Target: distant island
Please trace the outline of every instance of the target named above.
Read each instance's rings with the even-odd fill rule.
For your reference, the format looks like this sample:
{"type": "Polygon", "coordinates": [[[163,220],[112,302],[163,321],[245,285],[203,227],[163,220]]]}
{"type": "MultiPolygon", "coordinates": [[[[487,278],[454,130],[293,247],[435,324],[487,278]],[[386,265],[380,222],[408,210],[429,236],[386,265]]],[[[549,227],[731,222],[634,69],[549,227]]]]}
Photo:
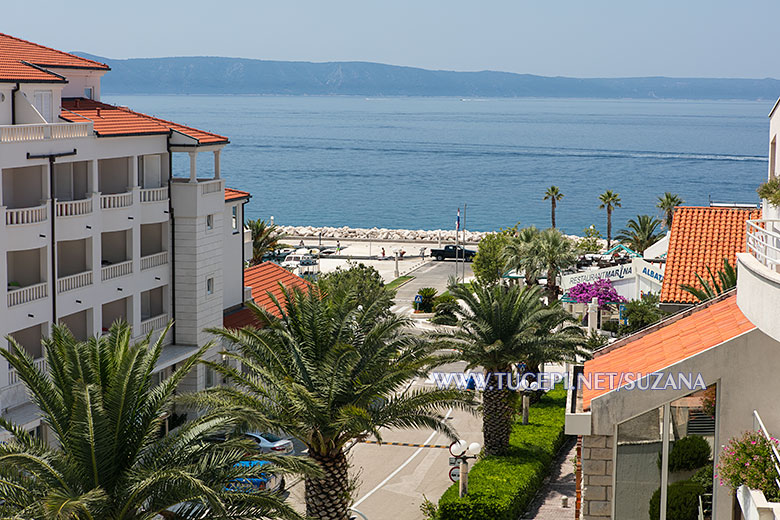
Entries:
{"type": "Polygon", "coordinates": [[[676,78],[662,77],[616,78],[586,78],[552,77],[491,71],[470,72],[442,71],[365,62],[331,62],[323,63],[276,61],[219,57],[185,57],[112,59],[80,52],[74,54],[109,64],[113,71],[102,79],[102,91],[106,94],[205,94],[412,96],[604,98],[715,100],[719,99],[774,100],[780,95],[780,80],[770,78],[762,79],[676,78]]]}

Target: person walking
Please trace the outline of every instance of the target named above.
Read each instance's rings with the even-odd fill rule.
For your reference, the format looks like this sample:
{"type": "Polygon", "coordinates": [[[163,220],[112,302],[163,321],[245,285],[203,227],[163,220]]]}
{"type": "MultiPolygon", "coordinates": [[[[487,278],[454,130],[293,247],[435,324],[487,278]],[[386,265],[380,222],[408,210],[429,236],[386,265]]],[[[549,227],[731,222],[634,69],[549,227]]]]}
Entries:
{"type": "Polygon", "coordinates": [[[336,249],[336,254],[339,254],[341,249],[340,242],[340,240],[337,240],[336,249]]]}

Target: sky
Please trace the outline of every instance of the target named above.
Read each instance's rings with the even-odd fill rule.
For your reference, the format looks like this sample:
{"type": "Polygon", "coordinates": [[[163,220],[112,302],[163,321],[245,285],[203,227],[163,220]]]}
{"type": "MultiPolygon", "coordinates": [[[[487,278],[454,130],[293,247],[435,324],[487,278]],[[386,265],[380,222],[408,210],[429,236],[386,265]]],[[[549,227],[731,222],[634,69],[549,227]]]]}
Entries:
{"type": "Polygon", "coordinates": [[[597,77],[646,76],[780,78],[779,61],[775,53],[780,4],[777,0],[470,0],[276,0],[189,0],[185,2],[142,0],[88,4],[49,0],[38,0],[34,14],[26,2],[5,2],[0,19],[0,31],[67,51],[83,51],[111,58],[179,56],[223,56],[296,61],[369,61],[434,69],[459,70],[496,70],[552,76],[597,77]]]}

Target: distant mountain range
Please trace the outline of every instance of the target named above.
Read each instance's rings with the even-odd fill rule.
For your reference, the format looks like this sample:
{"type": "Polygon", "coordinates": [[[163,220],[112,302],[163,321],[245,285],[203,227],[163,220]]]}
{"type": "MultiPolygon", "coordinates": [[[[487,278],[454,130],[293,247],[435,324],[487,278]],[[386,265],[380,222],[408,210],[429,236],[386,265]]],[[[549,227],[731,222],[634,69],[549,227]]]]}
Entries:
{"type": "Polygon", "coordinates": [[[769,78],[763,79],[674,78],[662,77],[620,78],[588,78],[551,77],[491,71],[469,72],[441,71],[364,62],[331,62],[325,63],[274,61],[219,57],[188,57],[112,59],[79,52],[74,53],[80,56],[106,63],[113,69],[102,79],[102,91],[106,94],[236,94],[405,96],[503,97],[625,98],[646,99],[720,99],[773,100],[780,96],[780,80],[769,78]]]}

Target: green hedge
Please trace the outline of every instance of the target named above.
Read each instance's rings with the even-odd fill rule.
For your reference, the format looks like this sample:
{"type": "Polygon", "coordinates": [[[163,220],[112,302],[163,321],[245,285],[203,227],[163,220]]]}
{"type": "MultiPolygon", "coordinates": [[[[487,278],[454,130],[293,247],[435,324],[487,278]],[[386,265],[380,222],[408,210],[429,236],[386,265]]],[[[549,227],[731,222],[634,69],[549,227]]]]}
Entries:
{"type": "Polygon", "coordinates": [[[473,465],[469,472],[468,495],[462,499],[458,495],[458,485],[454,484],[440,497],[438,519],[443,520],[514,520],[526,510],[551,468],[552,463],[564,440],[564,415],[566,391],[560,386],[542,397],[530,410],[530,425],[523,426],[518,421],[514,424],[510,440],[510,451],[508,455],[486,457],[473,465]]]}

